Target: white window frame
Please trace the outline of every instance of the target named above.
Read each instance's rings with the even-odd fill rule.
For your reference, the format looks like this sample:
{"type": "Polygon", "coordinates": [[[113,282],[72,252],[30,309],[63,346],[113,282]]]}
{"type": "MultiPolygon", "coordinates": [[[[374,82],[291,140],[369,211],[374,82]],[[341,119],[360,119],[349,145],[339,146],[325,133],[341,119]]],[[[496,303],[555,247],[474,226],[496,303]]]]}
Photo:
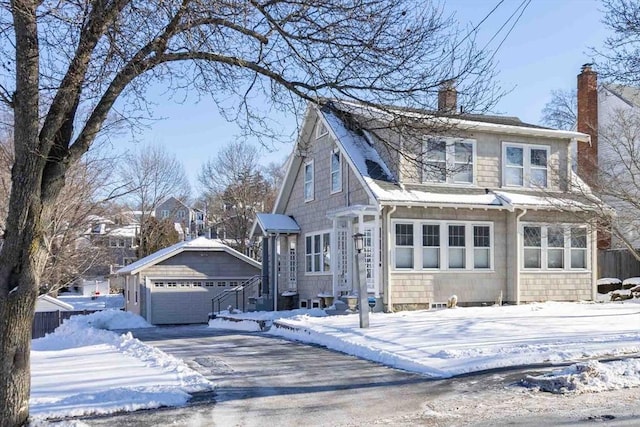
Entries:
{"type": "Polygon", "coordinates": [[[549,188],[550,172],[549,162],[550,162],[551,147],[547,145],[535,145],[502,141],[502,187],[521,188],[549,188]],[[515,168],[515,166],[508,166],[506,154],[508,147],[523,149],[522,181],[522,185],[511,184],[507,184],[507,180],[506,173],[508,168],[515,168]],[[531,150],[542,150],[546,151],[547,158],[546,173],[546,186],[541,186],[531,182],[531,170],[542,170],[542,168],[531,164],[531,150]]]}
{"type": "Polygon", "coordinates": [[[424,152],[423,156],[422,183],[445,185],[472,186],[476,185],[477,169],[477,141],[473,139],[442,137],[426,137],[423,142],[424,152]],[[430,140],[445,142],[445,158],[444,162],[445,172],[445,176],[444,180],[432,179],[428,177],[431,172],[425,163],[432,162],[429,158],[429,154],[427,146],[430,140]],[[457,165],[455,155],[455,147],[456,143],[460,143],[471,144],[472,148],[471,171],[471,181],[455,181],[457,165]]]}
{"type": "Polygon", "coordinates": [[[340,150],[336,148],[332,150],[330,158],[330,185],[331,189],[330,194],[338,193],[342,191],[342,156],[340,150]],[[338,161],[337,170],[334,170],[334,166],[333,162],[335,154],[337,154],[338,161]],[[337,176],[337,185],[338,186],[334,187],[334,176],[337,176]]]}
{"type": "Polygon", "coordinates": [[[524,272],[587,272],[591,271],[591,252],[593,249],[591,246],[591,230],[587,225],[567,223],[540,223],[526,222],[520,224],[519,234],[522,236],[520,248],[521,261],[520,270],[524,272]],[[525,267],[524,250],[524,227],[539,227],[541,230],[541,244],[540,248],[541,254],[541,258],[540,267],[525,267]],[[561,247],[550,247],[548,239],[550,228],[562,228],[564,237],[563,248],[563,268],[549,267],[549,250],[559,250],[561,247]],[[585,229],[586,239],[586,247],[572,247],[571,229],[585,229]],[[584,252],[585,262],[585,267],[572,267],[572,253],[575,251],[584,252]]]}
{"type": "Polygon", "coordinates": [[[318,139],[328,134],[328,129],[324,122],[322,120],[318,120],[315,130],[315,135],[317,140],[318,139]]]}
{"type": "Polygon", "coordinates": [[[333,272],[333,266],[331,262],[331,244],[333,240],[331,230],[324,230],[310,233],[306,233],[304,237],[304,267],[305,275],[331,275],[333,272]],[[319,252],[315,252],[315,246],[316,238],[319,239],[319,252]],[[308,251],[307,239],[311,238],[311,252],[308,251]],[[311,261],[311,270],[308,269],[309,263],[309,257],[311,261]],[[328,269],[325,270],[325,267],[328,263],[328,269]]]}
{"type": "Polygon", "coordinates": [[[181,209],[177,211],[177,217],[178,219],[182,219],[186,218],[186,214],[184,210],[182,209],[181,209]]]}
{"type": "Polygon", "coordinates": [[[303,174],[303,197],[305,202],[314,201],[314,195],[315,191],[314,186],[314,177],[315,173],[314,162],[315,161],[311,160],[304,163],[303,174]],[[307,180],[307,167],[310,167],[311,171],[311,176],[309,180],[307,180]],[[307,188],[311,188],[308,193],[307,188]]]}
{"type": "Polygon", "coordinates": [[[170,211],[168,209],[164,209],[162,210],[161,211],[161,219],[168,218],[170,215],[170,211]]]}
{"type": "Polygon", "coordinates": [[[495,242],[494,223],[490,221],[422,220],[414,220],[394,219],[392,223],[393,248],[392,253],[391,270],[397,272],[418,272],[423,271],[436,272],[494,272],[495,266],[494,262],[495,242]],[[413,267],[405,268],[396,266],[396,248],[406,248],[410,246],[396,246],[396,224],[413,224],[413,245],[411,246],[413,255],[413,267]],[[424,267],[424,249],[428,247],[423,246],[423,225],[439,225],[439,268],[424,267]],[[464,268],[449,267],[449,249],[454,247],[449,247],[449,226],[465,226],[464,268]],[[475,267],[474,226],[484,226],[489,227],[489,237],[490,241],[489,252],[489,268],[475,267]]]}

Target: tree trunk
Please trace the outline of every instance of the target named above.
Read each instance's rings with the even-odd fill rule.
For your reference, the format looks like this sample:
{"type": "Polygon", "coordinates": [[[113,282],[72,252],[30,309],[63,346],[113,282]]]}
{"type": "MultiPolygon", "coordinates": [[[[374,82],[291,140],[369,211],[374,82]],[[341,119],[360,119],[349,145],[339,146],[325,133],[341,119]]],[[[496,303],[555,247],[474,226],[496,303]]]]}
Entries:
{"type": "Polygon", "coordinates": [[[35,301],[35,293],[21,293],[13,292],[6,303],[0,305],[0,316],[3,320],[0,324],[0,350],[4,356],[0,366],[0,426],[5,427],[23,425],[29,416],[30,375],[30,350],[33,316],[35,301]]]}

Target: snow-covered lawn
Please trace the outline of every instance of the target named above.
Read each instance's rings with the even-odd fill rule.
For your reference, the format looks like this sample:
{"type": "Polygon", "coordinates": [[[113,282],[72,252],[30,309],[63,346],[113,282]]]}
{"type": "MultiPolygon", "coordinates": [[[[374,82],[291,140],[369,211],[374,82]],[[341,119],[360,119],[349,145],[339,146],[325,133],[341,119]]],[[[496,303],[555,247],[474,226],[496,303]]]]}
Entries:
{"type": "Polygon", "coordinates": [[[30,410],[33,422],[48,418],[58,418],[91,414],[103,414],[164,406],[183,406],[188,400],[191,392],[209,390],[214,386],[201,375],[187,367],[185,363],[133,338],[130,333],[120,335],[107,329],[132,329],[150,326],[141,317],[117,310],[106,310],[83,316],[75,316],[64,322],[54,333],[32,341],[31,365],[32,379],[30,410]]]}
{"type": "Polygon", "coordinates": [[[116,294],[100,295],[95,297],[85,296],[73,293],[63,293],[58,296],[58,299],[73,306],[75,310],[79,311],[84,310],[94,310],[117,309],[124,308],[124,296],[121,294],[116,294]]]}
{"type": "MultiPolygon", "coordinates": [[[[640,355],[640,305],[634,300],[623,303],[592,304],[584,303],[550,303],[513,306],[462,308],[427,311],[401,312],[392,314],[374,313],[370,314],[370,329],[359,329],[359,315],[319,317],[314,312],[309,315],[294,315],[290,312],[283,313],[283,318],[276,320],[269,333],[295,340],[322,345],[332,349],[395,367],[439,378],[495,368],[543,363],[558,363],[576,361],[580,359],[640,355]]],[[[209,327],[249,329],[241,323],[212,320],[209,327]]],[[[248,313],[232,315],[237,318],[256,319],[259,315],[248,313]]],[[[630,368],[640,378],[637,364],[630,368]]],[[[271,313],[270,320],[277,318],[277,313],[271,313]]]]}

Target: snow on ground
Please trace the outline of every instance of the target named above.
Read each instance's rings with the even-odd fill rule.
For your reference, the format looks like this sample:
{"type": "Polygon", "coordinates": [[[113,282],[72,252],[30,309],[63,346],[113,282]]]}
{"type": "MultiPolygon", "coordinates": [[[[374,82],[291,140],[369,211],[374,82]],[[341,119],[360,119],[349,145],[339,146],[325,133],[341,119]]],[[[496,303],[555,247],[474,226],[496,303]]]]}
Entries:
{"type": "Polygon", "coordinates": [[[278,319],[289,318],[303,315],[315,317],[326,317],[327,314],[324,309],[317,308],[313,309],[298,309],[274,312],[248,312],[244,313],[233,310],[224,310],[217,315],[225,318],[216,318],[209,321],[209,327],[216,329],[229,329],[252,332],[257,332],[262,330],[260,323],[265,324],[267,328],[271,326],[274,320],[278,319]]]}
{"type": "Polygon", "coordinates": [[[32,342],[31,364],[32,380],[30,411],[32,419],[36,423],[44,419],[109,413],[165,406],[183,406],[190,397],[189,393],[212,389],[213,385],[199,374],[187,367],[185,363],[135,339],[130,333],[120,335],[107,329],[130,329],[151,326],[139,316],[117,310],[106,310],[83,316],[74,316],[67,320],[53,333],[32,342]]]}
{"type": "Polygon", "coordinates": [[[398,368],[421,373],[436,378],[441,378],[495,368],[543,363],[560,363],[588,358],[624,356],[640,353],[640,304],[626,302],[602,304],[549,303],[512,306],[461,308],[429,311],[402,312],[390,314],[376,313],[370,315],[370,329],[359,329],[359,315],[332,316],[323,318],[300,316],[277,320],[269,333],[295,340],[323,345],[329,348],[398,368]]]}

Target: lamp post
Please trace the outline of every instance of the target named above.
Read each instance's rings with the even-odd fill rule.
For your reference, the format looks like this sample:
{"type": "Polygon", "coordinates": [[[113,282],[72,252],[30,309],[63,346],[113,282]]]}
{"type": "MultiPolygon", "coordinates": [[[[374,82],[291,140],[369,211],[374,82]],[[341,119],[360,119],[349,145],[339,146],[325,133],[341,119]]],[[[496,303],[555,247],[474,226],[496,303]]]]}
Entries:
{"type": "Polygon", "coordinates": [[[361,281],[360,262],[360,255],[364,247],[364,234],[357,232],[359,233],[353,234],[355,251],[356,251],[355,256],[356,283],[359,297],[359,314],[360,328],[369,328],[369,311],[367,294],[366,281],[361,281]]]}

